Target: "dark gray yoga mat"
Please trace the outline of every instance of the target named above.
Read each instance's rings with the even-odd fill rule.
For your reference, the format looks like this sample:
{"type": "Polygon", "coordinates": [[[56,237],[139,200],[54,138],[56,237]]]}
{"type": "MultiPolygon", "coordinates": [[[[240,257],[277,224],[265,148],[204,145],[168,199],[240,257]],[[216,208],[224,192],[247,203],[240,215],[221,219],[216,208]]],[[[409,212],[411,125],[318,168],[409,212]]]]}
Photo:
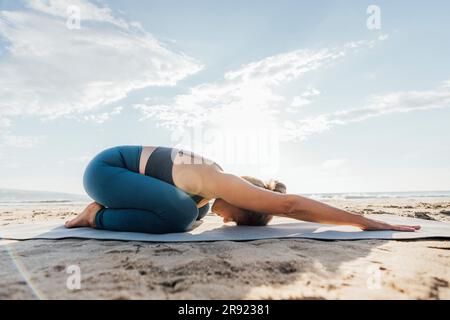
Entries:
{"type": "Polygon", "coordinates": [[[422,229],[415,232],[377,231],[362,231],[354,227],[326,225],[299,221],[283,218],[274,218],[270,225],[263,227],[237,226],[230,224],[224,225],[219,217],[208,215],[190,231],[185,233],[175,233],[158,235],[154,234],[109,231],[86,228],[67,229],[63,226],[64,220],[56,220],[23,224],[10,225],[0,228],[0,238],[18,240],[45,239],[58,239],[73,238],[107,240],[139,241],[156,242],[185,242],[208,241],[239,241],[278,238],[303,238],[323,240],[390,239],[395,240],[429,238],[450,238],[450,223],[419,219],[400,217],[392,215],[371,215],[372,218],[390,223],[403,224],[421,225],[422,229]]]}

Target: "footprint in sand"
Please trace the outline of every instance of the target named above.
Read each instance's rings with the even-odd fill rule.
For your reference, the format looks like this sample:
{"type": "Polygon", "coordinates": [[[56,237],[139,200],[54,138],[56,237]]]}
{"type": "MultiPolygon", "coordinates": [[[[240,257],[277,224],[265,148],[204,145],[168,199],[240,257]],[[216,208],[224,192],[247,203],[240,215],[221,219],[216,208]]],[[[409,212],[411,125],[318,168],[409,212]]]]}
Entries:
{"type": "Polygon", "coordinates": [[[423,219],[428,220],[436,220],[427,214],[429,214],[429,212],[415,212],[414,214],[415,218],[423,219]]]}

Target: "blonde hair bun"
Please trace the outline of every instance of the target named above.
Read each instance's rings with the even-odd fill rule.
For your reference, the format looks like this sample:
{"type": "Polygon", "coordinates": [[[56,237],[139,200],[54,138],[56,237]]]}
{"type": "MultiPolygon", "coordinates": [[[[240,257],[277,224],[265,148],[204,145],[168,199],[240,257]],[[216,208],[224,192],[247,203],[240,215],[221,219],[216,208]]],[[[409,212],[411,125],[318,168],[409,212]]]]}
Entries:
{"type": "Polygon", "coordinates": [[[271,179],[267,184],[266,188],[269,190],[276,192],[283,193],[285,194],[287,189],[285,184],[277,180],[273,179],[271,179]]]}

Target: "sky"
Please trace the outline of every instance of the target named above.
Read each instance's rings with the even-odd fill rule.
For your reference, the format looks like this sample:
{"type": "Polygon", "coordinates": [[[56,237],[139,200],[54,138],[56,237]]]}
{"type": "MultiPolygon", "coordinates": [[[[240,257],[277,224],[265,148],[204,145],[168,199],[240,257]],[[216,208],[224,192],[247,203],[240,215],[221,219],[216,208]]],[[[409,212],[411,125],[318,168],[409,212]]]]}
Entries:
{"type": "Polygon", "coordinates": [[[0,188],[6,188],[84,193],[81,177],[90,159],[103,149],[118,145],[160,145],[186,148],[218,162],[227,172],[283,181],[291,193],[450,190],[450,31],[450,1],[271,1],[168,0],[162,1],[0,0],[0,188]]]}

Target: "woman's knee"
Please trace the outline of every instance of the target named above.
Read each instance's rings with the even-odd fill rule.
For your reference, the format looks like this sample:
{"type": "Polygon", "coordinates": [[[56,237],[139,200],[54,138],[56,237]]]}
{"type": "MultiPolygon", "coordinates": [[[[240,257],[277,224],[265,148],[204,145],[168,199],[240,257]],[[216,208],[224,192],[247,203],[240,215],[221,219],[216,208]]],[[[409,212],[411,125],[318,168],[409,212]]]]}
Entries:
{"type": "Polygon", "coordinates": [[[116,173],[116,168],[121,166],[121,157],[119,151],[119,147],[111,147],[101,151],[90,160],[84,171],[83,178],[83,185],[85,190],[90,197],[97,201],[98,201],[99,192],[108,186],[108,182],[110,177],[116,173]]]}
{"type": "Polygon", "coordinates": [[[86,192],[89,196],[95,200],[95,195],[98,188],[99,179],[98,175],[99,173],[97,164],[95,160],[91,160],[85,169],[83,176],[83,185],[86,192]]]}
{"type": "Polygon", "coordinates": [[[87,194],[94,200],[102,204],[103,198],[109,194],[109,190],[111,185],[110,181],[110,177],[117,173],[117,168],[112,168],[114,167],[103,165],[105,164],[94,158],[88,165],[85,170],[83,176],[83,186],[87,194]]]}

